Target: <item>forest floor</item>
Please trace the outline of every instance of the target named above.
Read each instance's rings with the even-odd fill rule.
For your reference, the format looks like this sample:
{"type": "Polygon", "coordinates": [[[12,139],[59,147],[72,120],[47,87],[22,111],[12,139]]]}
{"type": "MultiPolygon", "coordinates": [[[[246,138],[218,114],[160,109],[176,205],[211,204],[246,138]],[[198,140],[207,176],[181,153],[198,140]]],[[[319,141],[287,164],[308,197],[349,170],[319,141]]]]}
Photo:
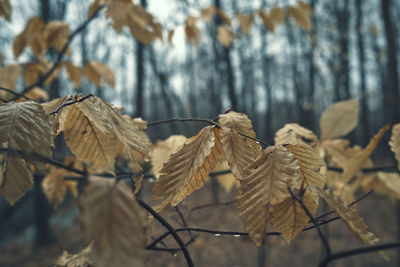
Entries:
{"type": "MultiPolygon", "coordinates": [[[[324,252],[319,238],[315,229],[301,233],[289,244],[280,236],[268,236],[264,246],[257,248],[247,236],[217,236],[206,233],[191,233],[196,236],[196,241],[189,245],[188,249],[196,266],[259,266],[258,263],[264,256],[265,266],[317,266],[324,252]]],[[[60,221],[71,214],[75,214],[72,220],[66,224],[52,223],[52,229],[57,240],[54,244],[33,252],[32,240],[20,241],[27,238],[22,234],[0,252],[0,267],[39,267],[54,266],[57,259],[65,249],[70,253],[77,253],[83,248],[80,237],[81,236],[76,203],[71,203],[54,212],[55,221],[60,221]]],[[[194,207],[206,204],[212,203],[211,187],[208,183],[205,187],[195,192],[179,205],[179,209],[184,216],[188,226],[192,227],[226,231],[244,231],[244,227],[237,213],[235,204],[213,206],[189,211],[194,207]]],[[[384,243],[396,240],[397,225],[396,220],[396,205],[386,198],[374,193],[357,204],[357,210],[369,226],[370,230],[378,236],[384,243]]],[[[361,242],[353,235],[340,219],[322,228],[328,238],[334,252],[363,246],[361,242]]],[[[386,251],[392,261],[386,261],[377,253],[359,255],[336,261],[328,266],[397,266],[396,250],[386,251]]],[[[148,251],[147,255],[146,266],[187,266],[181,251],[175,254],[168,252],[148,251]]],[[[161,214],[176,228],[182,227],[179,215],[174,208],[169,208],[161,214]]],[[[229,202],[235,199],[236,195],[235,190],[228,194],[220,187],[219,192],[219,202],[229,202]]],[[[142,195],[145,200],[149,200],[152,184],[145,181],[142,195]]],[[[156,237],[165,232],[164,228],[155,222],[151,236],[156,237]]],[[[171,237],[165,239],[165,244],[169,247],[178,247],[171,237]]],[[[186,241],[190,239],[189,233],[180,233],[181,237],[186,241]]],[[[325,205],[321,205],[317,214],[322,214],[325,205]]]]}

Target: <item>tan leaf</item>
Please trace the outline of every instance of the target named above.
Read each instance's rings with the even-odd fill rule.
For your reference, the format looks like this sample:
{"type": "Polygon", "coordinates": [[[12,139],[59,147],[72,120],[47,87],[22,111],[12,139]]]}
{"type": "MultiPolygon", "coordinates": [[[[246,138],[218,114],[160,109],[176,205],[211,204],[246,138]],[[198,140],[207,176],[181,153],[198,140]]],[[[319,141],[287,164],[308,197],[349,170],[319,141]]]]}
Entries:
{"type": "Polygon", "coordinates": [[[42,20],[38,17],[33,17],[29,19],[23,32],[18,35],[15,39],[13,44],[14,56],[18,58],[27,45],[30,45],[33,53],[38,57],[42,56],[47,48],[46,43],[44,39],[44,34],[43,36],[45,26],[42,20]]]}
{"type": "Polygon", "coordinates": [[[93,266],[92,254],[93,252],[93,245],[92,243],[87,246],[87,247],[77,254],[70,254],[66,251],[64,250],[61,256],[57,259],[56,266],[69,267],[89,267],[93,266]]]}
{"type": "MultiPolygon", "coordinates": [[[[326,151],[329,157],[328,158],[328,163],[331,164],[335,164],[338,166],[343,168],[347,163],[347,162],[354,154],[354,152],[350,151],[349,148],[350,141],[342,139],[335,139],[333,140],[327,140],[323,141],[322,145],[323,147],[326,151]]],[[[359,151],[363,150],[360,148],[355,149],[359,151]]]]}
{"type": "Polygon", "coordinates": [[[53,203],[55,207],[62,203],[67,192],[70,191],[73,196],[77,198],[77,181],[70,181],[64,180],[64,177],[72,177],[77,176],[76,174],[61,168],[51,167],[49,172],[42,181],[42,187],[43,191],[48,199],[50,203],[53,203]]]}
{"type": "Polygon", "coordinates": [[[254,243],[258,246],[262,244],[266,227],[269,217],[268,206],[278,204],[284,201],[289,196],[288,187],[293,187],[297,186],[299,175],[299,166],[293,155],[288,149],[281,145],[271,146],[266,148],[258,159],[248,166],[246,170],[247,174],[240,182],[239,194],[237,198],[238,204],[238,213],[245,225],[246,229],[254,243]]]}
{"type": "Polygon", "coordinates": [[[253,150],[251,144],[252,140],[249,139],[226,127],[222,127],[221,138],[222,147],[226,158],[229,164],[231,170],[233,174],[238,180],[242,180],[245,174],[244,171],[247,166],[251,163],[261,154],[257,150],[253,150]]]}
{"type": "Polygon", "coordinates": [[[11,20],[11,10],[12,12],[11,6],[9,2],[9,0],[1,0],[0,3],[0,16],[3,16],[6,20],[10,22],[11,20]]]}
{"type": "Polygon", "coordinates": [[[398,164],[398,168],[400,169],[400,123],[396,124],[395,124],[392,129],[392,134],[389,143],[391,149],[394,153],[398,164]]]}
{"type": "Polygon", "coordinates": [[[82,74],[82,69],[75,65],[71,62],[66,62],[65,67],[66,65],[66,68],[69,78],[74,85],[75,87],[79,88],[81,84],[82,74]]]}
{"type": "Polygon", "coordinates": [[[250,28],[253,23],[254,17],[255,16],[251,13],[252,14],[246,14],[238,13],[237,15],[237,19],[238,19],[241,30],[244,35],[247,36],[250,28]]]}
{"type": "Polygon", "coordinates": [[[367,160],[374,150],[385,133],[386,131],[390,129],[390,125],[386,125],[386,126],[379,130],[379,131],[371,140],[366,148],[353,156],[347,161],[345,166],[343,167],[344,171],[341,177],[342,181],[346,183],[356,174],[367,160]]]}
{"type": "Polygon", "coordinates": [[[159,178],[160,172],[163,166],[164,162],[166,162],[174,152],[175,152],[184,144],[187,139],[185,136],[181,135],[172,135],[163,141],[157,141],[156,145],[154,145],[150,154],[152,165],[152,172],[156,178],[159,178]]]}
{"type": "Polygon", "coordinates": [[[283,9],[279,7],[275,6],[269,12],[269,17],[274,23],[279,24],[283,24],[285,21],[285,13],[283,9]]]}
{"type": "Polygon", "coordinates": [[[300,167],[300,174],[299,189],[303,189],[307,187],[314,187],[323,188],[326,180],[326,167],[324,162],[319,155],[318,151],[312,148],[303,146],[298,144],[296,145],[287,145],[286,148],[292,153],[294,157],[297,161],[300,167]]]}
{"type": "Polygon", "coordinates": [[[115,80],[114,75],[110,69],[104,64],[100,62],[94,61],[89,61],[85,63],[84,68],[84,72],[86,76],[89,80],[95,84],[100,87],[101,85],[101,78],[103,78],[106,83],[111,86],[115,86],[115,80]]]}
{"type": "Polygon", "coordinates": [[[311,14],[313,13],[313,11],[311,7],[308,3],[302,1],[298,1],[298,4],[299,8],[303,9],[304,11],[305,12],[311,14]]]}
{"type": "Polygon", "coordinates": [[[24,95],[35,101],[46,100],[50,99],[49,98],[49,96],[47,92],[41,88],[39,87],[35,87],[24,95]]]}
{"type": "Polygon", "coordinates": [[[47,43],[48,47],[52,46],[58,50],[59,51],[61,51],[68,40],[68,39],[71,34],[71,32],[68,24],[60,21],[51,21],[46,25],[44,33],[44,39],[47,43]]]}
{"type": "Polygon", "coordinates": [[[201,13],[201,17],[205,22],[210,23],[216,11],[215,7],[212,5],[202,9],[201,13]]]}
{"type": "Polygon", "coordinates": [[[378,172],[376,177],[373,176],[368,178],[370,178],[371,179],[366,179],[362,182],[363,184],[364,189],[367,190],[374,189],[375,191],[388,196],[392,199],[400,199],[400,176],[398,173],[378,172]]]}
{"type": "Polygon", "coordinates": [[[175,32],[174,29],[172,29],[168,31],[168,35],[167,40],[169,44],[172,44],[172,40],[175,32]]]}
{"type": "Polygon", "coordinates": [[[219,8],[215,8],[215,11],[217,14],[221,19],[224,23],[230,26],[231,26],[231,19],[222,11],[223,10],[219,8]]]}
{"type": "MultiPolygon", "coordinates": [[[[17,103],[14,102],[10,103],[0,104],[0,143],[7,143],[8,149],[22,150],[28,153],[33,152],[51,158],[51,152],[52,142],[51,135],[52,129],[48,117],[41,106],[33,102],[29,102],[17,103]]],[[[33,160],[25,160],[17,156],[6,154],[4,165],[3,175],[0,179],[0,193],[9,203],[13,204],[22,197],[22,196],[32,185],[33,180],[31,171],[28,167],[28,163],[33,163],[39,169],[44,169],[44,163],[33,160]]]]}
{"type": "Polygon", "coordinates": [[[107,171],[113,173],[116,153],[116,140],[113,138],[111,129],[104,127],[104,117],[101,113],[107,111],[101,111],[99,105],[90,105],[88,100],[66,107],[61,115],[59,120],[60,126],[60,131],[64,131],[64,137],[69,148],[78,160],[89,164],[90,169],[96,170],[98,172],[107,171]],[[111,134],[111,138],[107,136],[111,134]]]}
{"type": "Polygon", "coordinates": [[[321,139],[324,140],[330,139],[343,136],[347,134],[353,130],[356,126],[358,122],[359,107],[359,103],[358,99],[353,99],[351,100],[341,101],[334,104],[329,107],[325,110],[321,116],[320,121],[321,139]]]}
{"type": "MultiPolygon", "coordinates": [[[[231,193],[232,188],[237,187],[241,184],[236,180],[235,176],[232,175],[232,173],[226,173],[224,174],[220,174],[216,175],[215,174],[213,178],[217,179],[218,182],[227,193],[231,193]]],[[[212,172],[217,172],[229,170],[229,166],[227,161],[223,158],[224,159],[219,160],[212,172]]],[[[221,138],[222,140],[222,135],[221,138]]]]}
{"type": "MultiPolygon", "coordinates": [[[[309,218],[304,210],[298,202],[293,197],[288,197],[282,202],[278,204],[271,207],[271,213],[270,217],[271,223],[271,227],[275,230],[281,233],[284,238],[289,242],[295,238],[304,228],[309,222],[309,218]]],[[[315,192],[307,190],[304,194],[302,198],[303,203],[307,208],[310,213],[314,216],[319,203],[314,199],[318,199],[318,196],[314,196],[315,192]]]]}
{"type": "Polygon", "coordinates": [[[296,123],[288,123],[290,124],[285,124],[285,126],[276,132],[274,140],[276,145],[277,144],[291,144],[293,145],[300,144],[304,146],[310,146],[309,142],[305,142],[307,141],[311,141],[311,147],[315,147],[319,144],[318,139],[314,133],[312,131],[301,126],[296,123]]]}
{"type": "Polygon", "coordinates": [[[27,87],[37,82],[41,76],[43,74],[46,72],[44,67],[40,64],[36,63],[30,63],[25,67],[24,72],[24,79],[27,87]]]}
{"type": "MultiPolygon", "coordinates": [[[[0,67],[0,86],[5,88],[7,89],[14,90],[17,80],[21,73],[21,69],[20,65],[16,65],[12,64],[4,67],[0,67]]],[[[9,94],[1,90],[0,95],[0,96],[4,96],[9,94]]]]}
{"type": "Polygon", "coordinates": [[[203,186],[205,180],[208,176],[209,172],[213,169],[222,156],[222,150],[219,138],[220,130],[212,126],[204,128],[195,136],[187,140],[181,148],[171,155],[170,159],[163,165],[159,178],[156,182],[153,190],[155,200],[164,198],[164,202],[171,202],[171,205],[175,206],[187,196],[196,190],[203,186]]]}
{"type": "Polygon", "coordinates": [[[306,13],[303,8],[295,6],[289,6],[287,7],[290,17],[291,17],[302,27],[306,30],[309,31],[312,29],[312,24],[311,20],[309,16],[310,15],[307,11],[306,13]]]}
{"type": "Polygon", "coordinates": [[[256,135],[252,127],[252,125],[251,121],[247,116],[246,114],[232,111],[228,112],[228,113],[219,115],[219,121],[222,127],[223,126],[229,128],[233,130],[250,138],[247,138],[252,148],[254,154],[255,154],[257,158],[261,153],[262,148],[261,147],[256,141],[251,139],[256,137],[256,135]]]}
{"type": "Polygon", "coordinates": [[[93,1],[89,8],[88,13],[88,18],[91,18],[100,7],[101,5],[106,4],[104,3],[108,0],[96,0],[94,1],[93,1]]]}
{"type": "Polygon", "coordinates": [[[323,197],[330,207],[334,209],[348,227],[352,231],[359,237],[364,244],[371,245],[377,244],[380,240],[374,234],[368,231],[368,227],[363,220],[352,207],[350,207],[343,201],[339,197],[334,195],[330,190],[319,190],[320,195],[323,197]]]}
{"type": "Polygon", "coordinates": [[[270,16],[270,15],[265,13],[262,9],[259,9],[258,12],[259,17],[263,20],[263,23],[266,28],[271,32],[274,33],[275,26],[274,21],[270,16]]]}
{"type": "Polygon", "coordinates": [[[230,47],[230,46],[232,43],[233,39],[237,39],[238,38],[237,34],[232,31],[228,26],[224,25],[222,26],[218,26],[218,33],[217,38],[220,43],[226,47],[230,47]]]}
{"type": "Polygon", "coordinates": [[[119,266],[117,267],[144,266],[146,255],[145,249],[146,237],[145,229],[146,223],[146,214],[136,201],[132,192],[125,182],[116,182],[116,180],[91,176],[83,194],[80,199],[81,213],[80,217],[83,231],[83,238],[86,243],[90,243],[94,239],[93,248],[93,258],[95,266],[100,267],[119,266]]]}
{"type": "MultiPolygon", "coordinates": [[[[61,63],[57,64],[57,65],[55,69],[47,79],[46,78],[45,85],[48,86],[57,78],[61,71],[63,67],[63,65],[64,64],[61,63]]],[[[45,70],[47,71],[46,72],[50,69],[49,68],[45,70]]]]}
{"type": "Polygon", "coordinates": [[[197,18],[189,15],[185,22],[185,33],[187,41],[192,41],[196,47],[197,46],[198,46],[200,38],[200,31],[198,27],[196,25],[197,18]]]}

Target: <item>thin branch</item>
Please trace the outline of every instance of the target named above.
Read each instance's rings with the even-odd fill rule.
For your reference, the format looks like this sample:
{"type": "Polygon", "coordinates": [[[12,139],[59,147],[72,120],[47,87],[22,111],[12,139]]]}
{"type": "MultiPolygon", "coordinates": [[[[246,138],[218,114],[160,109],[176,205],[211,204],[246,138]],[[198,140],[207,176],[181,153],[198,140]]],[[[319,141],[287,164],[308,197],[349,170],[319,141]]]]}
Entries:
{"type": "Polygon", "coordinates": [[[327,255],[331,255],[331,251],[329,243],[323,234],[318,224],[318,223],[313,216],[306,206],[302,200],[303,199],[298,198],[292,191],[290,187],[288,187],[288,190],[291,196],[294,200],[298,202],[309,218],[311,222],[315,225],[321,240],[321,241],[323,244],[325,246],[327,255]]]}
{"type": "Polygon", "coordinates": [[[339,252],[329,255],[322,260],[319,264],[318,266],[320,267],[324,267],[328,265],[331,261],[355,255],[367,253],[380,250],[392,249],[395,248],[400,247],[400,241],[395,241],[397,242],[385,243],[377,245],[367,246],[349,250],[347,250],[339,252]]]}
{"type": "Polygon", "coordinates": [[[0,102],[1,101],[5,103],[9,103],[9,101],[2,98],[0,98],[0,102]]]}
{"type": "Polygon", "coordinates": [[[226,206],[236,203],[236,200],[232,200],[232,201],[217,203],[212,203],[196,206],[190,209],[190,213],[196,210],[197,210],[210,207],[219,206],[226,206]]]}
{"type": "MultiPolygon", "coordinates": [[[[187,263],[190,267],[194,266],[193,262],[189,253],[184,243],[175,230],[163,217],[154,210],[146,203],[140,199],[136,198],[139,204],[146,210],[159,222],[163,225],[174,238],[178,244],[184,255],[187,263]]],[[[147,246],[146,249],[148,248],[147,246]]]]}
{"type": "Polygon", "coordinates": [[[54,115],[58,113],[61,109],[67,106],[72,105],[76,103],[82,102],[92,96],[94,95],[90,94],[85,96],[84,96],[78,99],[73,100],[69,102],[65,102],[60,106],[52,112],[48,114],[50,115],[54,115]]]}
{"type": "MultiPolygon", "coordinates": [[[[94,14],[75,30],[74,30],[61,50],[58,54],[57,58],[53,65],[52,66],[38,81],[31,85],[25,88],[22,92],[22,94],[25,94],[37,86],[42,86],[46,81],[52,74],[56,69],[73,40],[80,32],[84,30],[91,21],[96,17],[105,6],[106,5],[102,5],[96,10],[94,14]]],[[[16,101],[17,98],[12,99],[16,101]]]]}
{"type": "Polygon", "coordinates": [[[0,87],[0,90],[5,91],[16,96],[24,98],[27,100],[32,100],[32,99],[23,94],[19,93],[9,89],[2,87],[0,87]]]}
{"type": "MultiPolygon", "coordinates": [[[[364,173],[376,172],[380,171],[393,172],[400,172],[400,171],[397,167],[397,165],[390,165],[388,166],[380,166],[364,168],[361,168],[360,171],[364,173]]],[[[328,170],[342,173],[344,170],[342,168],[329,166],[328,165],[327,170],[328,170]]]]}
{"type": "Polygon", "coordinates": [[[177,122],[186,122],[191,121],[204,122],[215,126],[220,127],[218,123],[214,121],[208,119],[196,118],[170,118],[172,119],[162,120],[156,121],[148,123],[147,126],[149,127],[161,124],[173,122],[179,121],[177,122]]]}
{"type": "Polygon", "coordinates": [[[272,146],[267,143],[257,138],[252,137],[236,131],[235,132],[242,136],[246,137],[247,138],[255,141],[266,146],[266,147],[270,146],[272,146]]]}

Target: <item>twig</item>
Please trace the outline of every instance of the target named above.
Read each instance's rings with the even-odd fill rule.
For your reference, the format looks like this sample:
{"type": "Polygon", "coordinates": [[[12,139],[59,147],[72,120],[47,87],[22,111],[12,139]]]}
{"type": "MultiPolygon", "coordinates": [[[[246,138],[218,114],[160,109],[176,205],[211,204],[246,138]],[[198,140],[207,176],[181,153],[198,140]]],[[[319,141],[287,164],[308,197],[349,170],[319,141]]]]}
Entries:
{"type": "Polygon", "coordinates": [[[0,101],[3,101],[5,103],[9,103],[9,101],[2,98],[0,98],[0,101]]]}
{"type": "Polygon", "coordinates": [[[54,112],[49,113],[49,115],[55,115],[57,113],[63,108],[70,105],[77,103],[82,102],[88,98],[94,95],[90,94],[88,95],[87,95],[78,99],[76,99],[72,101],[68,102],[64,102],[63,104],[53,111],[54,112]]]}
{"type": "Polygon", "coordinates": [[[321,241],[323,244],[325,246],[327,255],[330,255],[331,253],[330,245],[329,244],[327,240],[323,234],[318,224],[318,223],[308,209],[302,200],[303,199],[298,198],[292,191],[290,187],[288,187],[288,190],[291,196],[294,200],[298,202],[309,218],[311,222],[315,225],[321,240],[321,241]]]}
{"type": "Polygon", "coordinates": [[[367,246],[349,250],[347,250],[335,253],[327,256],[320,262],[318,266],[320,267],[324,267],[328,265],[331,261],[355,255],[372,252],[374,251],[381,250],[391,249],[395,248],[400,247],[400,241],[395,241],[397,242],[385,243],[377,245],[367,246]]]}
{"type": "MultiPolygon", "coordinates": [[[[193,262],[189,253],[185,245],[185,244],[179,236],[173,227],[160,215],[147,204],[145,202],[138,198],[136,198],[139,204],[146,210],[159,222],[163,225],[174,238],[178,244],[183,253],[187,263],[190,267],[194,266],[193,262]]],[[[148,248],[147,246],[146,249],[148,248]]]]}
{"type": "Polygon", "coordinates": [[[205,208],[217,206],[225,206],[230,205],[236,203],[236,200],[232,200],[232,201],[217,203],[212,203],[196,206],[192,208],[191,208],[189,212],[193,212],[193,211],[205,208]]]}
{"type": "Polygon", "coordinates": [[[15,91],[2,87],[0,87],[0,90],[2,90],[14,95],[20,97],[25,98],[27,100],[32,100],[32,99],[23,94],[15,92],[15,91]]]}
{"type": "Polygon", "coordinates": [[[172,119],[162,120],[156,121],[148,123],[147,126],[149,127],[161,124],[173,122],[177,122],[175,121],[181,122],[194,121],[201,122],[205,122],[211,125],[213,125],[219,127],[220,127],[218,123],[214,121],[208,119],[196,118],[170,118],[172,119]]]}
{"type": "MultiPolygon", "coordinates": [[[[96,10],[94,14],[75,30],[74,30],[61,50],[58,54],[57,58],[53,65],[52,66],[38,81],[27,87],[22,91],[22,94],[25,94],[34,88],[34,87],[43,85],[56,69],[73,40],[78,34],[79,33],[86,28],[89,23],[95,18],[97,17],[97,16],[104,7],[106,5],[102,5],[96,10]]],[[[12,99],[16,101],[17,98],[12,99]]]]}

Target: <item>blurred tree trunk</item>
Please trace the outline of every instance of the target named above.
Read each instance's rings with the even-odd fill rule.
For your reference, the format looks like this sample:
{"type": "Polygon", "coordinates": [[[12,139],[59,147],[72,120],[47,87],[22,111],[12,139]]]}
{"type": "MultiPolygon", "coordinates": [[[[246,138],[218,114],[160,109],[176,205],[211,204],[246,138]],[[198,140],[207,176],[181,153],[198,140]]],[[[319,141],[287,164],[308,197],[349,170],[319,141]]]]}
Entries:
{"type": "Polygon", "coordinates": [[[388,112],[386,120],[393,124],[400,121],[399,89],[399,84],[397,55],[396,34],[394,30],[394,26],[392,20],[390,8],[393,3],[389,0],[381,0],[381,7],[382,17],[384,24],[386,44],[387,60],[386,72],[387,72],[387,85],[383,89],[383,93],[387,92],[385,96],[384,103],[384,107],[387,107],[388,112]]]}
{"type": "MultiPolygon", "coordinates": [[[[137,40],[135,40],[136,45],[137,49],[136,54],[136,112],[135,117],[143,117],[143,103],[144,99],[143,95],[144,89],[145,71],[144,60],[144,54],[145,48],[143,44],[137,40]]],[[[145,0],[140,0],[140,3],[144,9],[147,7],[147,1],[145,0]]]]}
{"type": "Polygon", "coordinates": [[[364,41],[363,18],[363,13],[362,8],[363,0],[355,0],[355,9],[357,13],[356,16],[356,27],[357,37],[358,55],[359,69],[360,83],[361,117],[361,126],[362,130],[361,135],[362,147],[369,143],[369,135],[368,104],[367,87],[366,83],[365,64],[365,52],[364,41]]]}

